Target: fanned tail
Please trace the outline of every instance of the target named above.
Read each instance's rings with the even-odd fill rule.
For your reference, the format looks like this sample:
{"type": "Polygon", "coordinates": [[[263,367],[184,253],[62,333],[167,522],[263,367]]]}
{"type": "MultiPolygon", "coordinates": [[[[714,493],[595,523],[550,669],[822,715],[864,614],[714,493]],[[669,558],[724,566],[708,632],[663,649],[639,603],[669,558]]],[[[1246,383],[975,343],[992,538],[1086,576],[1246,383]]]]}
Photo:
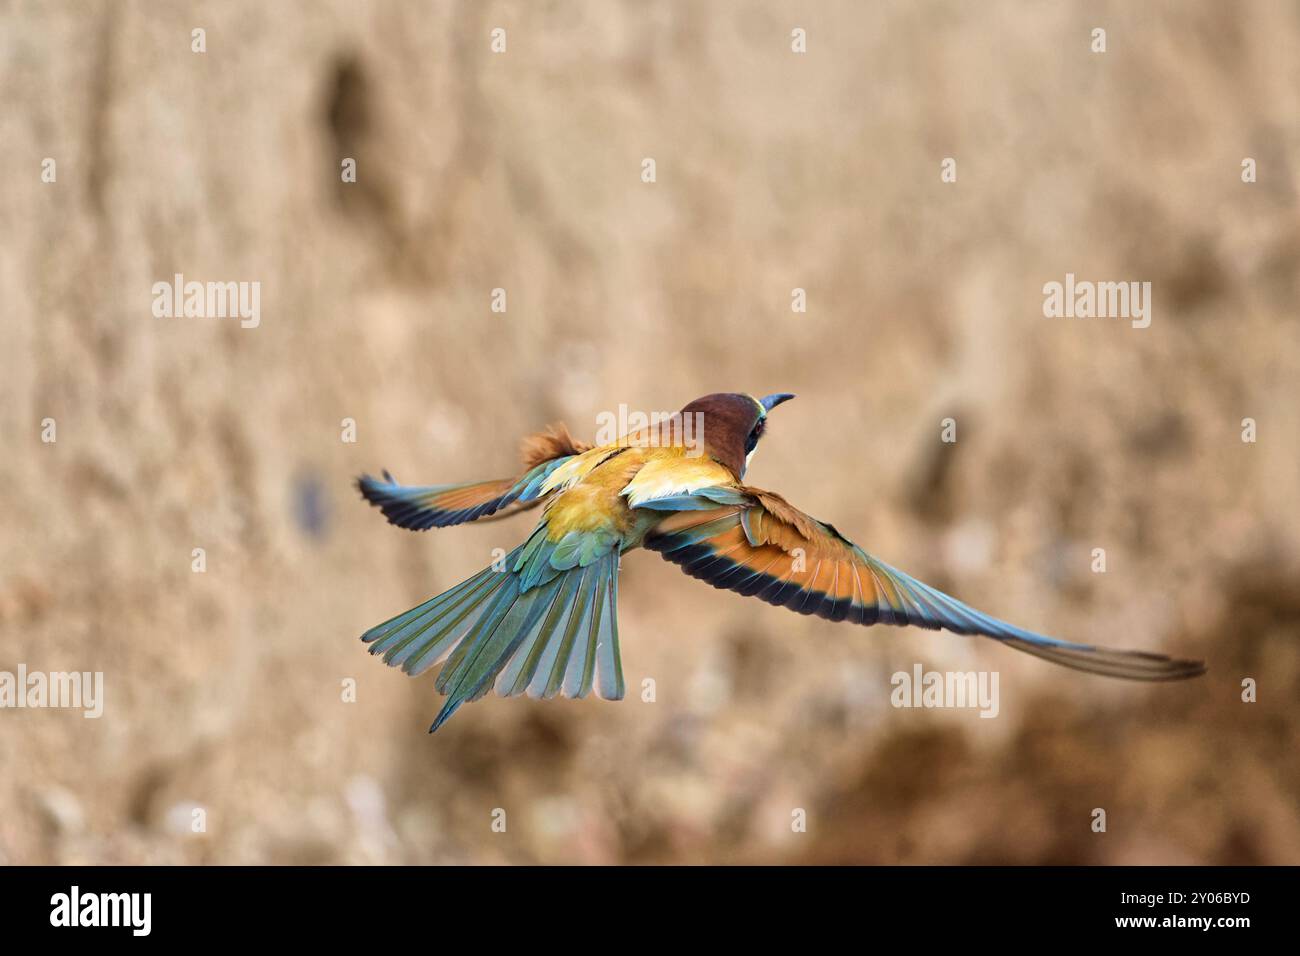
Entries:
{"type": "Polygon", "coordinates": [[[541,580],[527,573],[525,561],[538,545],[531,540],[506,557],[503,570],[488,568],[446,592],[366,632],[361,638],[390,665],[416,676],[437,663],[445,662],[434,686],[448,698],[429,730],[436,731],[463,703],[479,699],[495,688],[501,696],[584,697],[594,688],[603,699],[621,699],[625,690],[618,647],[617,624],[618,549],[599,555],[587,565],[557,571],[541,580]]]}

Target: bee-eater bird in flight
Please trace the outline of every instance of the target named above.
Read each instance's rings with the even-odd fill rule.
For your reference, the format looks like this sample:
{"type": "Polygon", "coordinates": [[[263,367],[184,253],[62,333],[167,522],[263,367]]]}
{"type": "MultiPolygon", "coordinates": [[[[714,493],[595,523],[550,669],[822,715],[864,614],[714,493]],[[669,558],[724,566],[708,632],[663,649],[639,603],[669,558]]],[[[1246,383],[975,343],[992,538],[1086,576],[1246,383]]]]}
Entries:
{"type": "Polygon", "coordinates": [[[478,700],[494,688],[501,696],[584,697],[593,690],[604,699],[622,699],[625,689],[618,644],[616,601],[621,554],[639,547],[658,552],[696,579],[799,612],[857,624],[909,625],[989,637],[1014,648],[1075,669],[1103,675],[1149,681],[1182,680],[1205,672],[1202,662],[1068,642],[1030,632],[984,614],[882,562],[848,540],[833,527],[794,508],[779,495],[743,484],[746,469],[774,408],[795,396],[783,393],[760,398],[724,392],[699,398],[665,421],[596,447],[575,440],[562,424],[524,440],[522,474],[507,479],[421,487],[399,485],[386,471],[382,481],[367,475],[358,480],[359,491],[396,526],[416,530],[454,525],[544,505],[540,520],[526,540],[499,562],[442,594],[367,631],[361,638],[388,663],[414,676],[443,661],[435,688],[448,698],[429,731],[436,731],[464,702],[478,700]]]}

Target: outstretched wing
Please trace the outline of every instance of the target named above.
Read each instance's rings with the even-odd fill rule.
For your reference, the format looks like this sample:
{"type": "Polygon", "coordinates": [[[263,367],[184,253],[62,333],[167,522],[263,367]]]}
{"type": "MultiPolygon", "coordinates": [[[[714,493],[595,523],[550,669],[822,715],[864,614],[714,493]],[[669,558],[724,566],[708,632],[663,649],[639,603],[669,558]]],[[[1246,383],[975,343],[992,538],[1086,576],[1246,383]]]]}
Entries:
{"type": "Polygon", "coordinates": [[[541,499],[538,491],[547,474],[547,468],[543,464],[516,478],[452,485],[424,486],[407,486],[400,484],[385,470],[382,480],[365,474],[356,481],[363,498],[379,508],[392,524],[412,530],[423,530],[460,524],[503,512],[510,513],[535,505],[541,499]]]}
{"type": "Polygon", "coordinates": [[[380,509],[393,525],[413,530],[418,530],[455,525],[494,515],[501,517],[536,506],[550,491],[543,489],[543,483],[560,465],[591,447],[573,438],[564,425],[557,425],[526,439],[523,446],[524,473],[511,478],[449,485],[417,486],[402,486],[385,470],[381,480],[365,474],[357,480],[357,487],[365,499],[380,509]]]}
{"type": "Polygon", "coordinates": [[[1023,651],[1069,667],[1103,675],[1150,681],[1176,680],[1204,673],[1204,663],[1161,655],[1066,642],[1030,632],[986,615],[874,558],[842,536],[835,528],[803,513],[773,493],[737,486],[703,489],[695,493],[646,503],[642,506],[672,512],[647,535],[643,545],[681,566],[687,574],[728,589],[803,613],[868,625],[878,623],[915,626],[990,637],[1023,651]]]}

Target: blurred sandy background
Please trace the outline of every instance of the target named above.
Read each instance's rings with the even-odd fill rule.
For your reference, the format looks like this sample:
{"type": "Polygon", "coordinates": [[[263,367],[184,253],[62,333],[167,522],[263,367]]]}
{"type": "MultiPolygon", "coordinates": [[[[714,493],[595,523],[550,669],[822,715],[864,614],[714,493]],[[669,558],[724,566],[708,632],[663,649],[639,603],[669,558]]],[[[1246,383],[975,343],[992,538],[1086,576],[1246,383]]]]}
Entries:
{"type": "Polygon", "coordinates": [[[1300,863],[1300,404],[1300,10],[1291,2],[1140,4],[802,3],[0,3],[0,284],[4,329],[0,360],[0,670],[103,670],[107,710],[100,721],[59,710],[0,712],[0,862],[517,862],[1300,863]],[[386,467],[411,484],[510,474],[518,437],[559,418],[589,436],[602,410],[668,410],[715,390],[799,393],[778,411],[748,479],[779,491],[891,562],[995,615],[1063,637],[1206,657],[1210,675],[1185,685],[1143,687],[1060,670],[987,642],[914,631],[839,627],[710,589],[648,552],[625,560],[619,607],[628,701],[484,700],[426,736],[439,704],[431,675],[413,681],[365,654],[360,632],[463,579],[522,538],[532,518],[416,535],[390,527],[351,490],[353,475],[386,467]],[[891,709],[889,674],[917,663],[1001,672],[1001,715],[891,709]],[[1083,279],[1152,281],[1154,322],[1043,319],[1041,286],[1069,272],[1083,279]],[[262,323],[152,317],[152,283],[186,279],[262,282],[262,323]],[[958,443],[939,443],[940,419],[958,419],[958,443]],[[1108,53],[1089,52],[1092,27],[1108,29],[1108,53]],[[358,183],[340,183],[342,157],[358,159],[358,183]],[[508,313],[489,312],[492,288],[508,289],[508,313]],[[1092,808],[1108,810],[1108,833],[1089,832],[1092,808]],[[958,183],[940,183],[942,158],[957,158],[958,183]],[[1242,678],[1258,680],[1259,703],[1240,702],[1242,678]],[[490,29],[507,29],[507,53],[489,52],[490,29]],[[792,28],[807,29],[808,53],[790,52],[792,28]],[[57,159],[57,184],[40,182],[42,158],[57,159]],[[207,832],[190,833],[191,808],[207,810],[207,832]],[[1259,442],[1241,442],[1242,418],[1257,419],[1259,442]],[[790,312],[794,287],[807,289],[808,313],[790,312]],[[206,29],[207,53],[191,53],[191,28],[206,29]],[[1258,160],[1258,183],[1240,181],[1245,156],[1258,160]],[[57,420],[57,444],[39,441],[44,417],[57,420]],[[642,158],[656,159],[658,182],[640,182],[642,158]],[[1108,573],[1090,572],[1094,547],[1106,548],[1108,573]],[[340,441],[341,419],[357,420],[357,443],[340,441]],[[194,547],[207,549],[207,573],[190,572],[194,547]],[[807,810],[808,833],[791,832],[792,809],[807,810]],[[507,833],[491,832],[492,809],[507,810],[507,833]]]}

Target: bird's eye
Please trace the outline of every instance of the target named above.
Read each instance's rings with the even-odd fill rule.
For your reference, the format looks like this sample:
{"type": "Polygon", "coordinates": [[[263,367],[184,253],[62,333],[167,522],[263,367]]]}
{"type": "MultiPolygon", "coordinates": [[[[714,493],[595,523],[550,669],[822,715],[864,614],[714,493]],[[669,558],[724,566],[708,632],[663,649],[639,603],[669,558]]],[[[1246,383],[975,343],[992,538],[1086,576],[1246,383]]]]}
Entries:
{"type": "Polygon", "coordinates": [[[747,455],[754,450],[759,439],[762,435],[765,428],[765,419],[760,419],[755,425],[747,437],[745,445],[745,452],[747,455]]]}

